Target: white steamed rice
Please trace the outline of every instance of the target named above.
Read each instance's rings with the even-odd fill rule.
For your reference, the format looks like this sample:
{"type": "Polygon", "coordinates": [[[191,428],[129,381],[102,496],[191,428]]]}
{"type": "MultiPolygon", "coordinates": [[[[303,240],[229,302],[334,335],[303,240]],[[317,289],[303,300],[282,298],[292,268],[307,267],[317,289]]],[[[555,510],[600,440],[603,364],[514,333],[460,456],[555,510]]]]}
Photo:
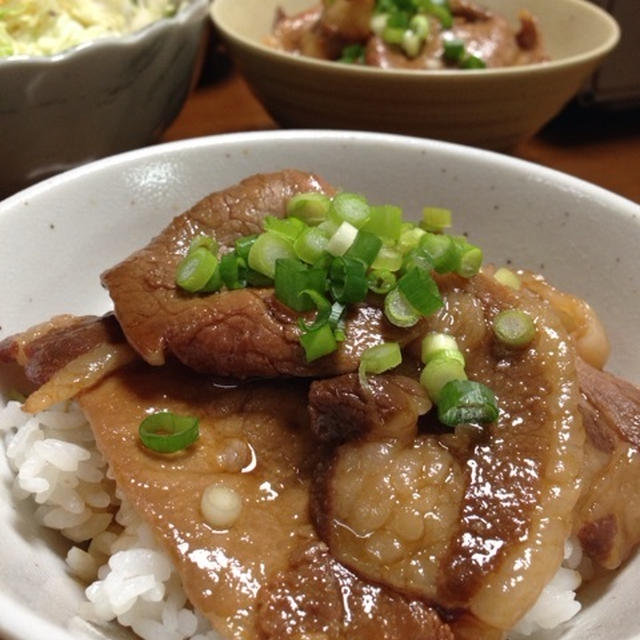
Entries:
{"type": "MultiPolygon", "coordinates": [[[[156,543],[150,530],[118,493],[104,460],[97,450],[91,428],[76,403],[65,403],[33,416],[22,412],[20,403],[11,401],[0,412],[0,432],[5,432],[6,454],[15,473],[14,492],[16,499],[33,498],[38,505],[36,516],[41,524],[61,531],[66,537],[82,546],[72,546],[65,559],[73,575],[90,584],[85,591],[87,600],[81,604],[78,614],[86,620],[100,623],[115,620],[128,627],[145,640],[222,640],[211,628],[207,620],[187,603],[180,579],[167,556],[156,543]]],[[[541,594],[537,602],[509,635],[510,640],[529,637],[541,630],[554,628],[574,616],[581,609],[575,593],[582,580],[581,572],[586,565],[577,541],[569,540],[565,546],[565,563],[541,594]]]]}

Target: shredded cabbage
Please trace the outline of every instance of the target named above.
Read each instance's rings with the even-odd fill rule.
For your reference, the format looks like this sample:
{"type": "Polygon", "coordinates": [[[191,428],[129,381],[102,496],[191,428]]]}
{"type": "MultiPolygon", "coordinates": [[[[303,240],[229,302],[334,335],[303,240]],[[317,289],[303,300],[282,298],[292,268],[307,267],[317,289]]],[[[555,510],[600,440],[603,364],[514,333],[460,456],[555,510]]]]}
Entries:
{"type": "Polygon", "coordinates": [[[0,0],[0,58],[23,55],[52,55],[84,42],[107,36],[116,36],[135,31],[156,20],[175,14],[181,4],[176,0],[0,0]]]}

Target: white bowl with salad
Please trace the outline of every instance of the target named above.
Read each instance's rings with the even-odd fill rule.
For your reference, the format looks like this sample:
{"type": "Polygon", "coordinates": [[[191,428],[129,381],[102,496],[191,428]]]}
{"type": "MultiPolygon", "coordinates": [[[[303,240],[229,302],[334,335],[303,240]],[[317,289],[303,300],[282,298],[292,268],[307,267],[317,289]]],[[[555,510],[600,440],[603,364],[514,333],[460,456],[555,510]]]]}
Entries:
{"type": "Polygon", "coordinates": [[[29,184],[82,163],[153,142],[176,116],[190,90],[200,60],[205,33],[207,0],[97,0],[62,2],[58,0],[9,0],[0,6],[0,134],[7,160],[0,170],[0,197],[6,196],[29,184]]]}

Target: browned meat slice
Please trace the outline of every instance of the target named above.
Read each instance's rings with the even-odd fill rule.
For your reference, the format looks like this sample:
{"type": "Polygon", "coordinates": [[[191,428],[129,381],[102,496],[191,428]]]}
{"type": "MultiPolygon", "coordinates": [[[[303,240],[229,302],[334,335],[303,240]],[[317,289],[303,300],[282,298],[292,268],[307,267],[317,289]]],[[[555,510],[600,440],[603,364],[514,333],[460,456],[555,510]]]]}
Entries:
{"type": "Polygon", "coordinates": [[[361,581],[351,572],[331,558],[324,544],[311,543],[293,553],[288,569],[278,574],[260,593],[258,599],[260,631],[264,640],[281,640],[294,637],[315,640],[351,640],[358,638],[369,640],[454,640],[451,630],[441,622],[434,611],[378,586],[361,581]],[[294,628],[298,635],[291,634],[294,628]]]}
{"type": "Polygon", "coordinates": [[[629,556],[632,550],[640,541],[640,497],[638,490],[640,479],[640,389],[610,374],[594,368],[580,360],[578,369],[582,395],[580,407],[583,415],[587,436],[585,463],[583,475],[583,495],[576,508],[574,528],[582,544],[584,551],[605,568],[615,569],[629,556]]]}
{"type": "Polygon", "coordinates": [[[128,346],[118,324],[112,314],[103,317],[89,316],[78,317],[70,316],[59,316],[19,334],[7,338],[0,343],[0,362],[14,362],[23,367],[26,378],[38,388],[29,395],[24,405],[25,410],[31,412],[41,411],[56,403],[72,398],[83,389],[95,384],[109,373],[133,360],[136,356],[132,349],[128,346]]]}
{"type": "MultiPolygon", "coordinates": [[[[540,298],[525,290],[516,292],[482,275],[467,281],[452,277],[439,279],[445,300],[444,308],[429,320],[431,329],[454,334],[465,355],[469,377],[489,385],[497,394],[501,413],[496,423],[482,427],[467,425],[449,433],[418,431],[414,415],[412,425],[398,426],[401,439],[390,434],[357,439],[339,446],[331,463],[325,466],[314,495],[314,513],[320,531],[334,557],[361,575],[447,609],[453,618],[464,612],[467,631],[477,625],[476,637],[490,637],[510,628],[529,608],[561,563],[563,543],[570,531],[572,513],[579,495],[578,486],[585,433],[578,408],[579,394],[572,343],[558,318],[540,298]],[[537,326],[537,335],[529,348],[512,352],[496,342],[489,324],[499,310],[515,307],[528,311],[537,326]]],[[[400,412],[402,401],[394,402],[400,412]]]]}
{"type": "Polygon", "coordinates": [[[152,367],[139,363],[115,373],[78,399],[90,420],[99,447],[110,464],[119,488],[150,526],[170,554],[180,574],[189,599],[225,637],[243,640],[320,637],[325,640],[416,637],[426,640],[442,640],[452,638],[445,625],[424,605],[363,583],[316,550],[308,557],[306,549],[317,548],[318,540],[308,514],[309,485],[320,449],[308,428],[306,385],[299,381],[280,384],[263,382],[230,389],[217,388],[209,379],[178,366],[152,367]],[[137,433],[139,423],[152,408],[200,417],[200,439],[188,449],[172,455],[155,454],[141,446],[137,433]],[[242,510],[236,522],[227,529],[213,529],[200,512],[201,493],[213,483],[234,490],[242,499],[242,510]],[[350,606],[348,617],[339,607],[317,611],[319,597],[336,599],[338,585],[352,589],[343,603],[350,606]],[[317,623],[328,636],[304,636],[317,623]],[[376,624],[384,628],[386,635],[369,635],[376,624]],[[286,602],[281,580],[293,589],[286,602]],[[291,631],[280,636],[283,624],[291,631]]]}
{"type": "Polygon", "coordinates": [[[114,301],[116,315],[129,342],[145,360],[154,365],[163,364],[168,354],[173,354],[186,365],[201,372],[240,378],[259,377],[325,375],[354,371],[357,367],[360,353],[369,346],[387,340],[406,341],[415,337],[416,331],[399,330],[387,322],[379,308],[365,304],[354,307],[347,319],[346,338],[336,353],[308,365],[299,341],[298,315],[276,299],[272,289],[246,289],[201,296],[187,294],[178,290],[175,283],[176,266],[187,250],[191,239],[198,234],[215,234],[223,248],[230,248],[239,236],[261,231],[261,221],[266,214],[283,216],[287,202],[295,193],[313,191],[334,192],[330,186],[314,175],[291,170],[273,174],[253,176],[226,190],[210,195],[174,221],[146,247],[104,274],[102,278],[114,301]]]}

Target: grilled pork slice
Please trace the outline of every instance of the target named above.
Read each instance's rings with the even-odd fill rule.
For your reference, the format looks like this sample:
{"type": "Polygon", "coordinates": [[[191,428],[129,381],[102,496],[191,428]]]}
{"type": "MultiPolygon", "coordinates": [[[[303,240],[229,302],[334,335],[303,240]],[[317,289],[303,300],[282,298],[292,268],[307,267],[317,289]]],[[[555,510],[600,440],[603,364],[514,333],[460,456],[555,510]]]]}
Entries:
{"type": "Polygon", "coordinates": [[[186,252],[192,239],[199,234],[214,234],[224,250],[230,249],[239,236],[261,232],[261,220],[267,215],[284,216],[287,201],[296,193],[314,191],[333,193],[333,188],[314,175],[291,170],[278,173],[253,176],[226,190],[210,195],[174,221],[146,247],[104,274],[103,280],[114,302],[116,315],[129,342],[148,363],[161,366],[171,353],[186,365],[198,371],[236,378],[325,375],[357,370],[359,356],[366,347],[387,340],[398,340],[404,343],[416,336],[417,329],[401,331],[387,322],[380,308],[364,304],[356,306],[347,317],[346,339],[335,354],[308,364],[299,341],[298,315],[275,298],[273,289],[246,289],[203,295],[192,295],[178,289],[175,283],[176,266],[186,252]]]}
{"type": "MultiPolygon", "coordinates": [[[[556,314],[537,296],[525,290],[517,292],[481,275],[468,281],[453,277],[439,279],[446,305],[429,322],[431,329],[454,334],[464,354],[469,377],[489,385],[498,396],[500,412],[498,422],[483,427],[468,425],[446,434],[439,430],[418,429],[416,414],[405,410],[414,400],[397,385],[387,384],[384,405],[377,408],[386,419],[373,421],[370,433],[336,447],[333,458],[323,466],[314,494],[314,518],[333,556],[357,574],[436,605],[454,619],[464,611],[467,637],[490,637],[510,628],[529,608],[560,565],[564,541],[570,532],[572,513],[579,495],[578,485],[583,459],[584,430],[578,406],[579,394],[573,345],[556,314]],[[528,349],[509,350],[496,342],[490,324],[497,311],[515,306],[530,313],[538,330],[528,349]],[[406,423],[397,422],[394,434],[378,426],[389,423],[393,404],[406,423]]],[[[328,397],[341,404],[352,392],[353,380],[346,376],[341,394],[336,380],[315,382],[311,392],[315,429],[327,435],[333,431],[321,418],[341,412],[328,404],[328,397]],[[331,393],[320,391],[331,385],[331,393]]],[[[350,422],[343,412],[340,421],[350,422]]]]}
{"type": "Polygon", "coordinates": [[[633,549],[640,541],[640,496],[637,489],[640,481],[640,389],[625,381],[591,366],[583,361],[578,361],[578,370],[582,394],[580,406],[584,419],[587,436],[586,452],[583,476],[583,494],[577,506],[574,524],[574,529],[586,553],[603,567],[610,569],[617,568],[630,554],[633,549]]]}
{"type": "Polygon", "coordinates": [[[312,471],[322,450],[308,428],[307,387],[302,382],[260,383],[225,389],[181,366],[152,367],[139,362],[115,373],[78,397],[92,425],[99,448],[109,462],[119,488],[150,526],[171,556],[181,576],[187,596],[223,636],[237,640],[281,640],[285,638],[321,638],[325,640],[395,640],[402,637],[417,640],[452,640],[451,631],[428,606],[378,586],[362,581],[331,558],[319,540],[310,521],[308,506],[312,471]],[[139,442],[138,425],[152,408],[200,418],[200,439],[186,450],[170,455],[152,453],[139,442]],[[217,529],[207,522],[200,509],[201,493],[211,485],[226,487],[241,497],[242,508],[237,520],[229,528],[217,529]]]}

